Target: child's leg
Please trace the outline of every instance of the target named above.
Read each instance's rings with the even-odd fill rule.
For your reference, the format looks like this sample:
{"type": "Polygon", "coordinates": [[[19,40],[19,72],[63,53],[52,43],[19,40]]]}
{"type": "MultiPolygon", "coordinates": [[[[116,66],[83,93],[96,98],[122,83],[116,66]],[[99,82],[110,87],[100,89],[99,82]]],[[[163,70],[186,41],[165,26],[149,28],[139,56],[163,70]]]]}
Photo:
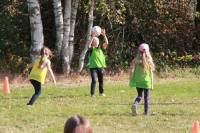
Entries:
{"type": "Polygon", "coordinates": [[[104,93],[103,82],[103,70],[100,68],[98,68],[97,71],[98,80],[99,84],[99,93],[102,94],[104,93]]]}
{"type": "Polygon", "coordinates": [[[95,91],[96,81],[96,77],[95,72],[96,74],[96,69],[95,68],[91,68],[90,70],[92,82],[91,80],[91,88],[90,92],[91,96],[94,95],[95,91]]]}
{"type": "Polygon", "coordinates": [[[35,90],[35,92],[30,100],[27,105],[33,105],[33,104],[41,93],[41,83],[37,81],[33,80],[30,80],[30,81],[33,86],[35,90]]]}
{"type": "Polygon", "coordinates": [[[144,114],[147,115],[148,115],[149,111],[150,101],[150,90],[148,89],[144,89],[144,114]]]}
{"type": "Polygon", "coordinates": [[[133,116],[137,115],[137,107],[141,100],[143,95],[143,89],[141,88],[136,88],[137,90],[138,95],[134,101],[131,108],[132,112],[132,115],[135,115],[133,116]]]}
{"type": "Polygon", "coordinates": [[[139,104],[143,96],[143,89],[141,88],[136,88],[137,90],[138,95],[134,101],[134,104],[137,105],[139,104]]]}

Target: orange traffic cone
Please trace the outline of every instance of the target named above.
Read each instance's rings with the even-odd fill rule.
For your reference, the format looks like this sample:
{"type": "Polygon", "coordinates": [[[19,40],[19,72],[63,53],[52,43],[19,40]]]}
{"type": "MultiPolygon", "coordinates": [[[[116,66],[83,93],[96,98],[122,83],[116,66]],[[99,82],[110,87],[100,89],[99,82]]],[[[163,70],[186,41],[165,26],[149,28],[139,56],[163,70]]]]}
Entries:
{"type": "Polygon", "coordinates": [[[7,75],[4,80],[3,87],[3,93],[5,94],[9,94],[10,92],[10,88],[9,83],[7,75]]]}
{"type": "Polygon", "coordinates": [[[198,120],[194,122],[192,128],[192,133],[199,133],[199,121],[198,120]]]}

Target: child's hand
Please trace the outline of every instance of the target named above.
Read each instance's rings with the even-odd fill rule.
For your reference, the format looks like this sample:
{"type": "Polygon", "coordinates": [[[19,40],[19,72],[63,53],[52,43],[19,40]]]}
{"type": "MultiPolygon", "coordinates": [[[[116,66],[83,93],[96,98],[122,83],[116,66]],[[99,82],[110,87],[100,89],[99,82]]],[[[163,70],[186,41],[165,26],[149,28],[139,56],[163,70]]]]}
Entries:
{"type": "Polygon", "coordinates": [[[26,74],[27,73],[27,69],[24,69],[22,72],[22,74],[26,74]]]}
{"type": "Polygon", "coordinates": [[[155,87],[151,86],[151,90],[155,89],[153,88],[155,87]]]}
{"type": "Polygon", "coordinates": [[[91,36],[92,38],[96,36],[96,33],[95,32],[91,32],[91,36]]]}
{"type": "Polygon", "coordinates": [[[57,84],[56,80],[53,80],[55,87],[57,84]]]}
{"type": "Polygon", "coordinates": [[[101,32],[102,35],[105,36],[106,36],[106,34],[105,29],[102,29],[101,32]]]}

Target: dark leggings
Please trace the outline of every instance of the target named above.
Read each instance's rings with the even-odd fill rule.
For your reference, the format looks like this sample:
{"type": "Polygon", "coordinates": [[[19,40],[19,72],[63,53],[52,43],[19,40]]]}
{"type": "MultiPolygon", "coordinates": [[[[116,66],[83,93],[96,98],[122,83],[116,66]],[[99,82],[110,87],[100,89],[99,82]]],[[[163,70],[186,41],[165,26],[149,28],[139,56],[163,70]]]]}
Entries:
{"type": "Polygon", "coordinates": [[[103,69],[101,68],[90,68],[91,76],[92,79],[91,84],[91,92],[90,90],[91,95],[94,95],[95,91],[96,81],[96,74],[97,74],[99,85],[99,92],[100,94],[104,93],[103,84],[103,69]]]}
{"type": "Polygon", "coordinates": [[[140,102],[143,96],[143,91],[144,93],[144,112],[146,115],[149,111],[150,97],[150,90],[148,89],[140,88],[136,88],[137,90],[138,95],[134,101],[134,105],[137,106],[138,106],[138,105],[140,102]]]}
{"type": "Polygon", "coordinates": [[[41,93],[41,83],[35,80],[30,80],[30,81],[34,88],[35,92],[32,96],[32,97],[28,103],[26,104],[29,105],[33,105],[33,104],[39,96],[41,93]]]}

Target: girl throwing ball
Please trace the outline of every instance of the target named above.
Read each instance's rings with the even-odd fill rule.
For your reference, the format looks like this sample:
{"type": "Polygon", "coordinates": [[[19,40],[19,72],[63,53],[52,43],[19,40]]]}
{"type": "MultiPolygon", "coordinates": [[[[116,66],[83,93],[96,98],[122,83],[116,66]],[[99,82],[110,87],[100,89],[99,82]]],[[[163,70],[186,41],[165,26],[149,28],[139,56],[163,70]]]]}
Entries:
{"type": "Polygon", "coordinates": [[[29,79],[34,88],[35,92],[32,96],[28,103],[27,104],[27,105],[32,106],[38,97],[41,93],[41,85],[44,84],[46,77],[47,71],[49,71],[55,85],[56,83],[56,82],[53,72],[51,68],[51,63],[49,59],[51,55],[52,57],[52,53],[49,48],[45,47],[43,47],[40,52],[40,57],[36,59],[33,63],[29,65],[29,67],[32,67],[31,71],[29,75],[29,79]]]}

